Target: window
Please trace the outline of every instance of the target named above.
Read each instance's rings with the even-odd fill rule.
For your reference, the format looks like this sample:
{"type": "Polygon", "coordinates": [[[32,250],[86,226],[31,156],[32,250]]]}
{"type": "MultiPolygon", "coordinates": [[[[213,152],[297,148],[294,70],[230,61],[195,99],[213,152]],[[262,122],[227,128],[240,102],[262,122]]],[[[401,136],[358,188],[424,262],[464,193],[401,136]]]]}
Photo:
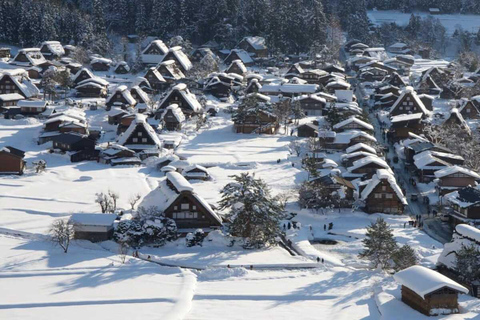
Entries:
{"type": "Polygon", "coordinates": [[[381,194],[377,193],[375,193],[374,196],[375,199],[380,199],[381,198],[381,194]]]}
{"type": "Polygon", "coordinates": [[[174,210],[178,210],[178,207],[176,206],[174,206],[174,210]]]}
{"type": "Polygon", "coordinates": [[[196,210],[197,209],[195,205],[193,205],[192,208],[192,210],[196,210]]]}
{"type": "Polygon", "coordinates": [[[146,143],[147,142],[147,138],[142,138],[142,143],[146,143]]]}
{"type": "Polygon", "coordinates": [[[386,193],[386,198],[389,199],[393,199],[393,194],[389,193],[387,195],[386,193]]]}
{"type": "Polygon", "coordinates": [[[468,113],[472,112],[471,111],[470,108],[466,109],[467,114],[468,113]]]}
{"type": "Polygon", "coordinates": [[[382,186],[382,191],[386,191],[386,186],[382,186]]]}
{"type": "Polygon", "coordinates": [[[400,105],[399,110],[403,110],[404,109],[402,105],[401,107],[400,105]]]}
{"type": "Polygon", "coordinates": [[[181,206],[181,210],[189,210],[189,203],[182,203],[181,206]]]}
{"type": "Polygon", "coordinates": [[[134,138],[132,139],[133,143],[137,143],[138,142],[138,138],[134,138]]]}
{"type": "Polygon", "coordinates": [[[412,106],[413,106],[413,102],[409,102],[409,105],[412,106]]]}
{"type": "Polygon", "coordinates": [[[402,104],[405,106],[408,105],[408,104],[405,100],[402,104]]]}
{"type": "Polygon", "coordinates": [[[142,134],[142,132],[138,132],[138,137],[142,137],[143,132],[142,134]]]}

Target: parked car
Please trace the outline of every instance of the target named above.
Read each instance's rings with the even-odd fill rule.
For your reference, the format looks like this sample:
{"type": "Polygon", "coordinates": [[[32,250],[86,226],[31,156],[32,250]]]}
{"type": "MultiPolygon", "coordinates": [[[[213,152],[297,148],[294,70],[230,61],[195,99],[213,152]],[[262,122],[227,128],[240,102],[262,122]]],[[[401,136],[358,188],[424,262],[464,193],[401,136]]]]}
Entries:
{"type": "Polygon", "coordinates": [[[418,194],[411,194],[410,198],[412,202],[413,201],[418,201],[418,194]]]}

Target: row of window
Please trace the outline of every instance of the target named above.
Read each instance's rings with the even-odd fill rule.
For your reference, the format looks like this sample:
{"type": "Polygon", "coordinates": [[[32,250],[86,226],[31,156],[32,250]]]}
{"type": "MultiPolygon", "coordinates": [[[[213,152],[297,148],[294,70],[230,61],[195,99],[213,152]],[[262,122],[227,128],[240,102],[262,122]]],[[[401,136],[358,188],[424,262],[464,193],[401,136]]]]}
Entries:
{"type": "Polygon", "coordinates": [[[141,140],[138,138],[134,138],[132,139],[133,143],[137,143],[141,141],[143,143],[147,143],[148,141],[148,139],[146,138],[141,138],[141,140]]]}
{"type": "Polygon", "coordinates": [[[177,212],[173,213],[173,219],[197,219],[198,217],[198,212],[177,212]]]}
{"type": "Polygon", "coordinates": [[[391,193],[375,193],[374,196],[375,199],[393,199],[393,194],[391,193]]]}

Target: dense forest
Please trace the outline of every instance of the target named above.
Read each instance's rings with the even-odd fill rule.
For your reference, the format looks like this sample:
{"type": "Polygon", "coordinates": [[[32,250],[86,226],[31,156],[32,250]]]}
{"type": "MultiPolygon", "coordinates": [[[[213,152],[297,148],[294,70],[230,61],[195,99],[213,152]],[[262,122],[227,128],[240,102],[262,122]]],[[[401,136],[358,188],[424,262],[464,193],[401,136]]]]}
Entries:
{"type": "Polygon", "coordinates": [[[201,44],[213,39],[227,48],[233,47],[244,35],[257,35],[264,36],[272,52],[292,53],[307,52],[314,44],[325,44],[331,33],[345,31],[351,37],[366,41],[370,36],[366,8],[375,7],[381,9],[401,9],[405,11],[416,9],[425,9],[432,6],[440,7],[444,11],[479,13],[480,5],[478,0],[449,1],[445,0],[254,0],[0,0],[0,41],[25,46],[37,46],[41,41],[54,39],[87,47],[94,51],[105,52],[108,46],[108,35],[121,35],[136,34],[140,36],[154,36],[164,39],[179,35],[195,44],[201,44]]]}

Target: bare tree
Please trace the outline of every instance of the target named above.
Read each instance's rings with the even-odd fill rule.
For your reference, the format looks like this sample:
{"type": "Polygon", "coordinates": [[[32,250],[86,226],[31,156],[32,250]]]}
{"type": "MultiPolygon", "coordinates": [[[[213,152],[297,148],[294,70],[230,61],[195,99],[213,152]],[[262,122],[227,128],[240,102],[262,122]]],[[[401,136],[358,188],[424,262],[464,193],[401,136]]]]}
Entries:
{"type": "Polygon", "coordinates": [[[117,207],[117,202],[119,198],[119,194],[118,193],[111,190],[108,191],[108,197],[109,195],[111,205],[110,210],[110,212],[114,213],[117,207]]]}
{"type": "Polygon", "coordinates": [[[141,198],[140,194],[133,194],[135,195],[131,195],[129,199],[129,203],[131,207],[131,210],[134,210],[137,203],[141,198]]]}
{"type": "Polygon", "coordinates": [[[297,157],[300,156],[302,148],[302,147],[301,143],[297,140],[293,140],[292,142],[291,140],[290,146],[291,150],[292,150],[296,153],[297,157]]]}
{"type": "Polygon", "coordinates": [[[50,228],[50,233],[52,242],[56,245],[58,245],[64,250],[64,254],[68,252],[70,241],[74,235],[74,230],[73,225],[68,222],[67,220],[63,219],[58,219],[53,222],[50,228]]]}
{"type": "Polygon", "coordinates": [[[274,105],[274,112],[277,117],[279,122],[284,124],[284,129],[286,135],[287,133],[287,128],[288,120],[290,116],[292,109],[291,103],[291,99],[284,99],[274,105]]]}
{"type": "Polygon", "coordinates": [[[99,204],[101,208],[102,213],[106,213],[110,211],[111,205],[111,201],[109,195],[102,192],[100,193],[96,193],[96,198],[95,202],[99,204]]]}

